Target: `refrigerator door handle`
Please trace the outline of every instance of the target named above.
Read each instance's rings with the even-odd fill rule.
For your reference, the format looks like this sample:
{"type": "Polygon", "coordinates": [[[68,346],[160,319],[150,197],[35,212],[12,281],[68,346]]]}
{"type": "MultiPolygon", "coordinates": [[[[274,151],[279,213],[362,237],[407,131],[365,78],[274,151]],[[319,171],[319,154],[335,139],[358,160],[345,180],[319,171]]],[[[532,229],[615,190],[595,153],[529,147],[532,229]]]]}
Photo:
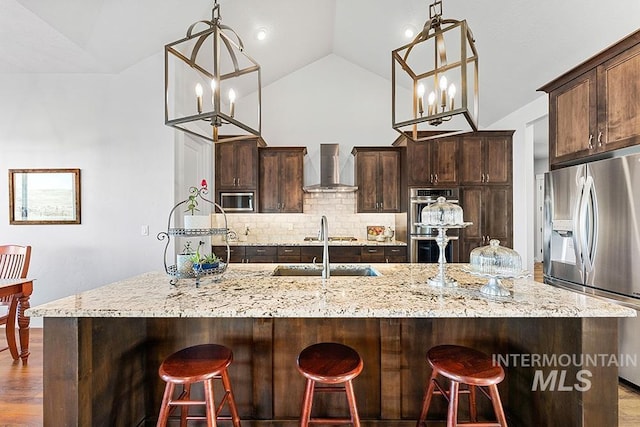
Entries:
{"type": "Polygon", "coordinates": [[[580,220],[582,229],[581,234],[582,241],[581,245],[586,272],[592,272],[595,258],[598,228],[596,198],[594,183],[592,176],[587,176],[585,183],[585,189],[583,193],[581,211],[582,218],[580,220]]]}
{"type": "Polygon", "coordinates": [[[582,209],[584,197],[585,181],[585,177],[580,177],[577,181],[578,195],[574,209],[573,220],[573,228],[574,232],[572,237],[574,252],[576,260],[576,265],[580,273],[582,280],[584,280],[584,263],[583,256],[584,252],[582,246],[584,230],[582,219],[582,209]]]}

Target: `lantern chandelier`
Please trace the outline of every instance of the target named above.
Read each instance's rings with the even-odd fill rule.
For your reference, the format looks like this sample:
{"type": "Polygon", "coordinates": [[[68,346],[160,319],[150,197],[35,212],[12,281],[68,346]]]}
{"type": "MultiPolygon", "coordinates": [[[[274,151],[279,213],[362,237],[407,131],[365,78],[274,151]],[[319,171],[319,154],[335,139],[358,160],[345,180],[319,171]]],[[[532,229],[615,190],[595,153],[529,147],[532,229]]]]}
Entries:
{"type": "Polygon", "coordinates": [[[197,21],[188,28],[186,37],[165,46],[165,124],[188,133],[215,142],[250,138],[261,135],[261,76],[260,65],[244,51],[243,42],[235,31],[226,25],[221,24],[220,7],[217,0],[215,0],[210,21],[205,20],[197,21]],[[206,28],[196,32],[196,26],[206,28]]]}
{"type": "Polygon", "coordinates": [[[465,20],[442,19],[442,2],[438,0],[431,4],[429,10],[429,19],[425,24],[423,29],[412,42],[392,51],[392,125],[395,130],[415,141],[420,141],[477,130],[479,97],[478,96],[478,57],[472,33],[465,20]]]}

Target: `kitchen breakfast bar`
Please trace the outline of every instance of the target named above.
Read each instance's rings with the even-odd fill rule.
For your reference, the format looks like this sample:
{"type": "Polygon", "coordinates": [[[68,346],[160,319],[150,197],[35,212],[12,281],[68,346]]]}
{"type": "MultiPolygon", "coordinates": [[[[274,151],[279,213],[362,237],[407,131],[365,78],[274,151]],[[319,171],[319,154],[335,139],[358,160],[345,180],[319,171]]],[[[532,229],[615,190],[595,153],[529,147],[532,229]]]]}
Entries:
{"type": "MultiPolygon", "coordinates": [[[[415,426],[430,369],[424,356],[430,347],[441,344],[457,344],[473,347],[495,357],[505,368],[506,378],[498,387],[510,426],[617,426],[618,363],[623,362],[617,346],[618,318],[636,316],[634,310],[525,279],[504,282],[511,296],[491,299],[478,291],[487,280],[464,272],[465,265],[449,264],[446,271],[460,283],[456,288],[436,288],[425,282],[436,273],[436,264],[372,264],[379,277],[332,276],[328,279],[304,276],[273,276],[275,264],[231,264],[220,280],[205,277],[196,289],[193,280],[184,279],[172,287],[166,274],[154,271],[32,308],[27,314],[44,317],[44,426],[155,426],[164,387],[157,370],[163,359],[176,350],[196,344],[216,343],[231,347],[234,356],[229,371],[243,426],[297,426],[305,383],[296,366],[296,357],[303,348],[316,342],[337,341],[355,348],[364,360],[364,370],[353,382],[363,426],[415,426]]],[[[344,414],[347,408],[338,394],[314,405],[314,409],[331,416],[344,414]]],[[[446,410],[444,399],[435,397],[429,419],[444,419],[446,410]]],[[[479,396],[479,414],[492,418],[491,405],[479,396]]],[[[465,417],[466,398],[462,398],[461,419],[465,417]]]]}

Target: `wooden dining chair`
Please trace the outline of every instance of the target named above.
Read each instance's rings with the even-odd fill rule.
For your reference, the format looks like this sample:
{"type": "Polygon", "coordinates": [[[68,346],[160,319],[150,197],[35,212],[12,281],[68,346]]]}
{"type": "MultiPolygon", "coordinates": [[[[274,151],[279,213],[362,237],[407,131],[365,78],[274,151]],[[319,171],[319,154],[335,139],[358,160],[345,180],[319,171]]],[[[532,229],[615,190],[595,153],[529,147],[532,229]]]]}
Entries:
{"type": "MultiPolygon", "coordinates": [[[[31,246],[5,245],[0,246],[0,279],[7,279],[26,278],[30,264],[31,246]]],[[[0,305],[8,306],[8,312],[0,317],[0,325],[5,325],[6,336],[8,347],[0,349],[1,352],[8,348],[14,360],[18,359],[18,353],[15,333],[18,299],[15,295],[5,297],[0,297],[0,305]]]]}

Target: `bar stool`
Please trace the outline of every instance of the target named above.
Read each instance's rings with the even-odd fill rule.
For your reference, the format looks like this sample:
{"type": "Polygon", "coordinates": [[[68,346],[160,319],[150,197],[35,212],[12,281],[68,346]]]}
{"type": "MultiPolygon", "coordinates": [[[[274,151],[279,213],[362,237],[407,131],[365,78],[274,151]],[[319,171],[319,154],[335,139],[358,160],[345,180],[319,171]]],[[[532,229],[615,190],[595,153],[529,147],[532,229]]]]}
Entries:
{"type": "Polygon", "coordinates": [[[302,407],[300,426],[305,427],[311,423],[316,424],[352,424],[356,427],[360,427],[360,420],[358,415],[352,380],[360,374],[363,368],[363,361],[355,350],[345,345],[337,343],[318,343],[305,348],[299,355],[297,361],[298,369],[306,379],[306,385],[302,407]],[[350,418],[311,418],[311,414],[314,392],[345,392],[350,412],[350,418]],[[315,383],[328,384],[331,386],[315,387],[315,383]],[[336,386],[344,383],[344,387],[336,386]]]}
{"type": "Polygon", "coordinates": [[[426,418],[433,394],[440,394],[448,400],[447,427],[463,426],[493,426],[508,427],[498,391],[497,386],[504,378],[505,374],[502,367],[494,364],[490,356],[471,348],[454,345],[441,345],[431,348],[427,353],[427,360],[432,368],[432,374],[425,391],[421,413],[417,423],[417,427],[426,426],[426,418]],[[476,387],[491,400],[498,422],[477,422],[476,395],[476,387]],[[469,408],[471,423],[458,424],[457,418],[459,393],[469,394],[469,408]],[[447,392],[437,380],[438,374],[450,380],[450,388],[447,392]],[[459,389],[460,384],[468,385],[466,389],[459,389]],[[488,394],[482,387],[488,387],[488,394]]]}
{"type": "Polygon", "coordinates": [[[166,426],[169,416],[176,406],[181,406],[181,427],[185,427],[188,420],[207,420],[207,427],[216,427],[216,420],[232,420],[234,427],[240,427],[240,421],[227,370],[233,359],[232,351],[225,346],[214,344],[205,344],[185,348],[170,355],[163,361],[159,369],[159,375],[166,383],[157,426],[162,427],[166,426]],[[213,379],[221,379],[225,393],[219,405],[215,407],[213,379]],[[200,382],[204,383],[204,401],[191,400],[191,385],[200,382]],[[201,405],[206,406],[206,416],[188,416],[188,406],[201,405]],[[228,405],[231,416],[219,416],[225,401],[228,405]],[[175,386],[182,383],[183,389],[178,398],[173,399],[175,386]]]}

